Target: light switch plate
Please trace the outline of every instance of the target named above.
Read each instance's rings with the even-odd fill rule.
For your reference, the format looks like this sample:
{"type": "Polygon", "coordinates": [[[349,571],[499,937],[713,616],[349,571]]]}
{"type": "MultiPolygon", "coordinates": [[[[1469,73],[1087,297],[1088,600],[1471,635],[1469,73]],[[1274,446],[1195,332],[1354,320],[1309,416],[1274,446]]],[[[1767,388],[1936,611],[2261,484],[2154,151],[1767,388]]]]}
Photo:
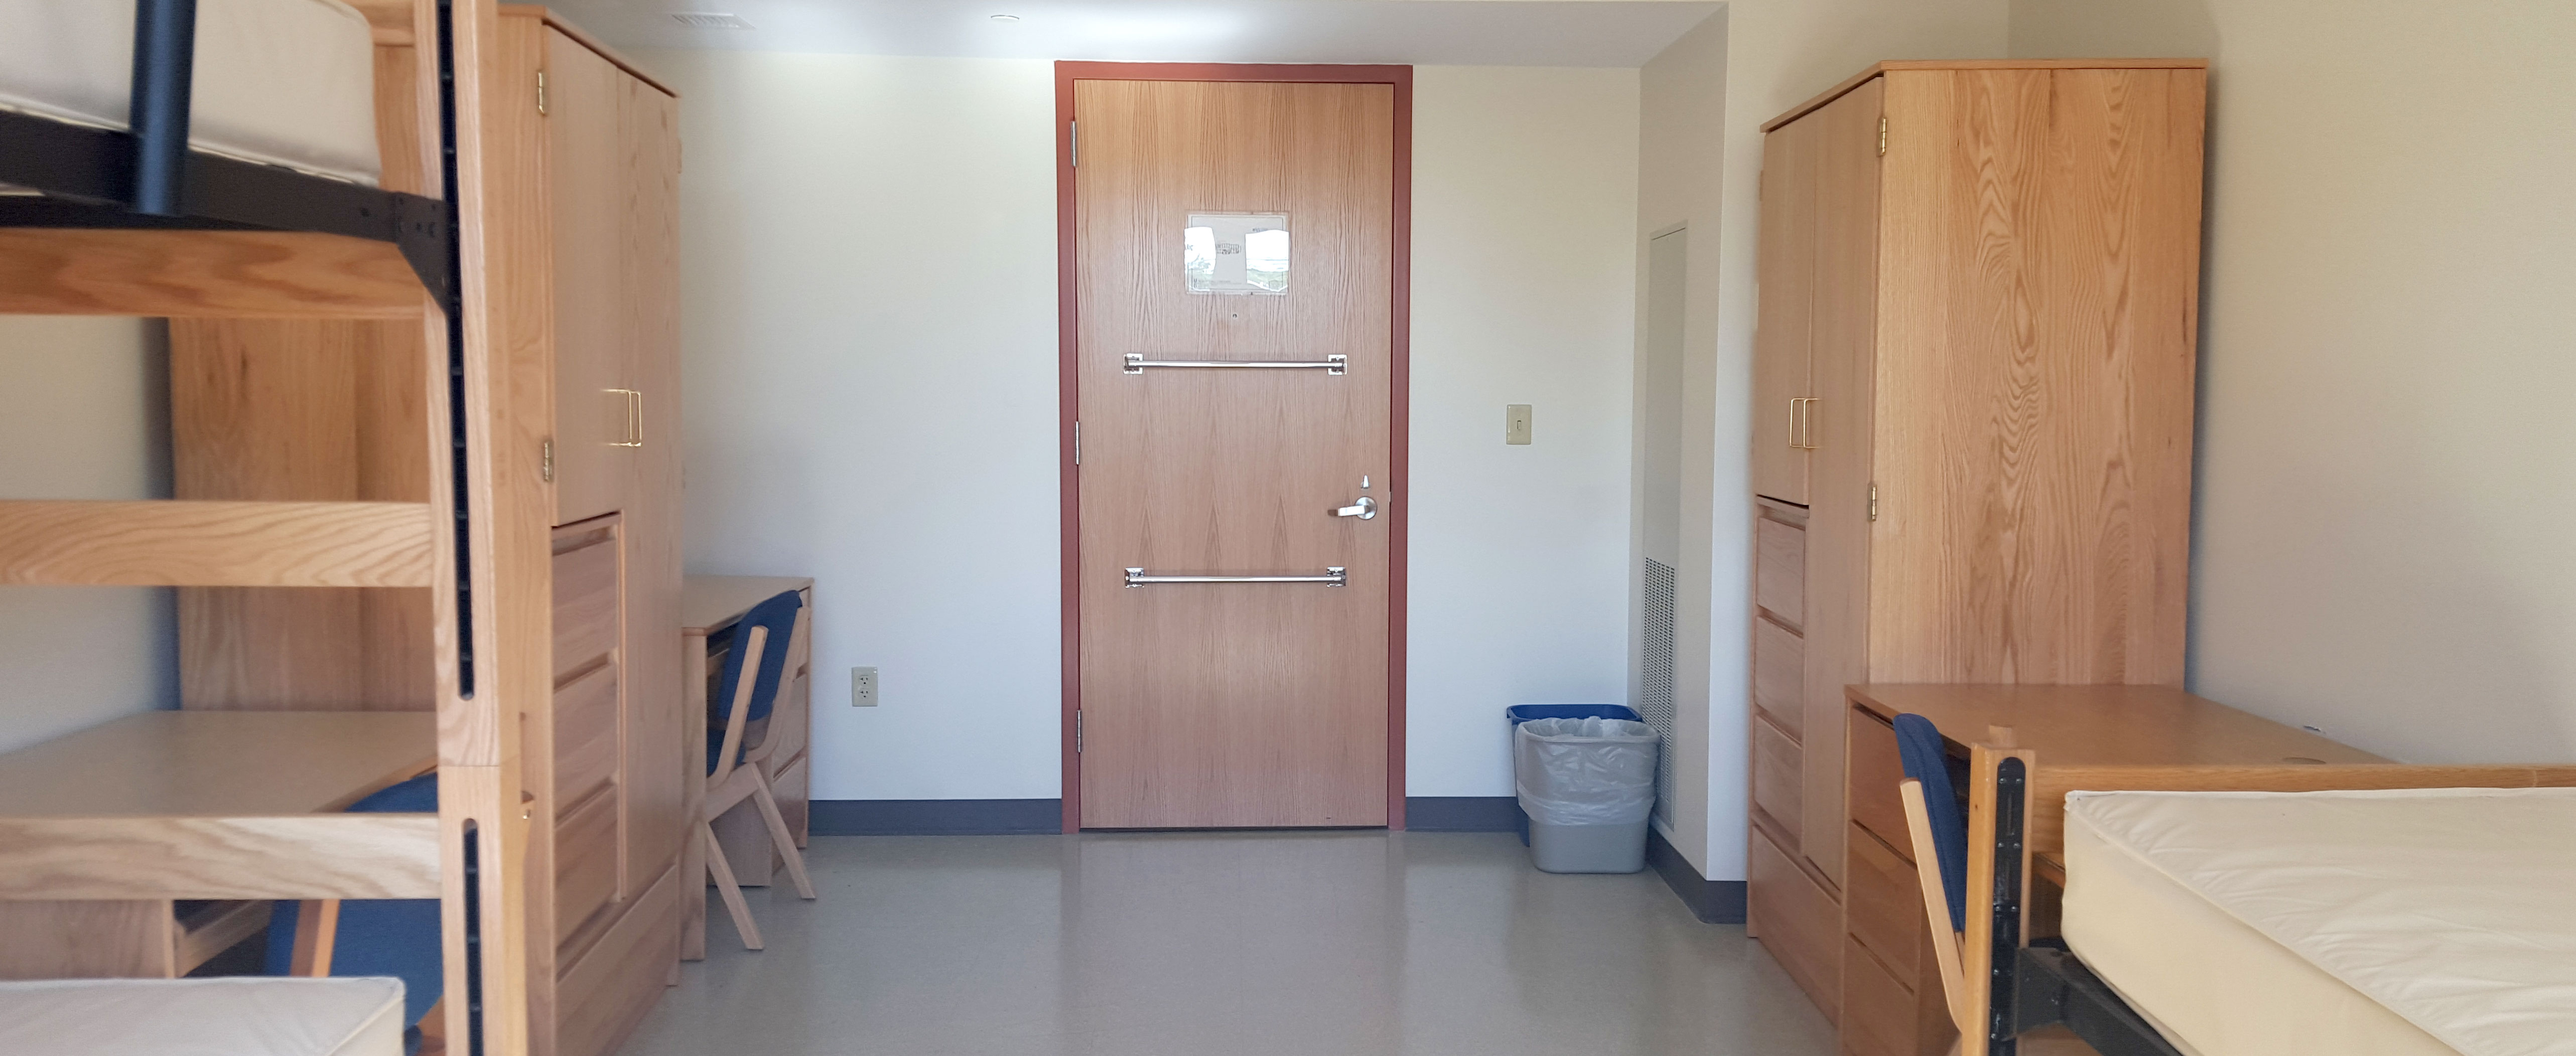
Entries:
{"type": "Polygon", "coordinates": [[[851,668],[851,704],[855,707],[873,707],[879,704],[878,669],[871,665],[851,668]]]}
{"type": "Polygon", "coordinates": [[[1506,405],[1505,443],[1509,445],[1529,445],[1532,441],[1532,405],[1522,404],[1506,405]]]}

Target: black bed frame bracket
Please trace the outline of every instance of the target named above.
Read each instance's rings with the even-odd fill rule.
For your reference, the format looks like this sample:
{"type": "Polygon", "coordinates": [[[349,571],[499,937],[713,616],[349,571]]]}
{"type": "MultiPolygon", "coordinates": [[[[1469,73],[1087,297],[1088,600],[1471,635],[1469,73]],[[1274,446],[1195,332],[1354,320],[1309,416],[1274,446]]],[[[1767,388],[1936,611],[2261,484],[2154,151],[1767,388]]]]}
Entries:
{"type": "Polygon", "coordinates": [[[2071,952],[2053,943],[2022,948],[2013,1011],[2015,1033],[2060,1023],[2105,1056],[2183,1056],[2178,1050],[2071,952]]]}

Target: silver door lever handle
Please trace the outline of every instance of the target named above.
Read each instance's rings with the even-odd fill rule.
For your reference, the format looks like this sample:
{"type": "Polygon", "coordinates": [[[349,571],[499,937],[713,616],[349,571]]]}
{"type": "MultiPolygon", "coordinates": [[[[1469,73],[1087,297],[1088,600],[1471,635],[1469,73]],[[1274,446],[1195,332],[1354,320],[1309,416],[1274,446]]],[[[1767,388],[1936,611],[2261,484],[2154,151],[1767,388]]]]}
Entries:
{"type": "Polygon", "coordinates": [[[1332,511],[1333,515],[1339,517],[1355,517],[1365,520],[1376,517],[1376,503],[1373,498],[1364,496],[1357,500],[1355,504],[1338,508],[1332,511]]]}

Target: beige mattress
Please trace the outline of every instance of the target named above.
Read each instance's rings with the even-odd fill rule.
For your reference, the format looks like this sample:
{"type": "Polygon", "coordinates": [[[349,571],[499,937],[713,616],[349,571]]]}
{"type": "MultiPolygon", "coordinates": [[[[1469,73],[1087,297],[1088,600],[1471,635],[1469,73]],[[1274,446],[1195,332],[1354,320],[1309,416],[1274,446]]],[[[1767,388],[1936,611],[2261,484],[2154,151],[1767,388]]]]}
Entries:
{"type": "MultiPolygon", "coordinates": [[[[379,180],[380,164],[374,121],[372,31],[362,15],[338,0],[199,0],[192,92],[191,140],[195,148],[373,186],[379,180]]],[[[135,5],[129,0],[0,0],[0,107],[85,125],[122,129],[128,126],[135,5]]]]}
{"type": "Polygon", "coordinates": [[[404,987],[399,979],[355,977],[59,980],[0,983],[0,1052],[15,1056],[403,1056],[404,987]]]}
{"type": "Polygon", "coordinates": [[[2072,792],[2067,802],[2064,937],[2079,957],[2182,1049],[2197,1056],[2363,1056],[2576,1054],[2576,789],[2443,789],[2304,793],[2072,792]]]}

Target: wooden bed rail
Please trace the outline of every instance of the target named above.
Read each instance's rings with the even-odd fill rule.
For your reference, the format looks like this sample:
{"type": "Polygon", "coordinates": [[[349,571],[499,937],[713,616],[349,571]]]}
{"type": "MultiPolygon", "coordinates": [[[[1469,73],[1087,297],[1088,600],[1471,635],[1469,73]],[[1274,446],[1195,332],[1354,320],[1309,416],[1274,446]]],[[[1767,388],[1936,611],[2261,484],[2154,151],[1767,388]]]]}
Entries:
{"type": "Polygon", "coordinates": [[[0,819],[0,900],[184,899],[441,898],[439,816],[432,814],[367,813],[253,817],[198,817],[170,816],[0,819]]]}
{"type": "Polygon", "coordinates": [[[29,585],[297,587],[426,587],[432,583],[432,550],[438,534],[427,503],[148,500],[144,501],[0,501],[0,584],[29,585]]]}

